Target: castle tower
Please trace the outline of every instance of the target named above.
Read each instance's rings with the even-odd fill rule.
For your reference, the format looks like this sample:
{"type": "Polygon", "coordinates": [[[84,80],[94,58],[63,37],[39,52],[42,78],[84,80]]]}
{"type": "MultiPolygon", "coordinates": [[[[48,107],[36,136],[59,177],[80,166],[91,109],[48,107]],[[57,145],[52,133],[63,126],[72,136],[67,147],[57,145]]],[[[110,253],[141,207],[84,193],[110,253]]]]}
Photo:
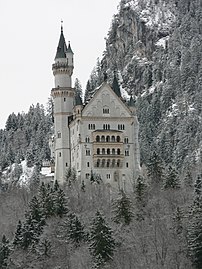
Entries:
{"type": "Polygon", "coordinates": [[[51,94],[53,98],[54,104],[54,122],[55,154],[55,179],[57,179],[59,183],[63,184],[67,168],[71,166],[70,140],[69,120],[73,113],[74,91],[72,87],[72,77],[74,65],[73,60],[73,53],[71,49],[70,42],[67,48],[63,32],[63,28],[61,25],[61,32],[54,63],[52,66],[53,73],[55,80],[55,88],[52,89],[51,94]]]}

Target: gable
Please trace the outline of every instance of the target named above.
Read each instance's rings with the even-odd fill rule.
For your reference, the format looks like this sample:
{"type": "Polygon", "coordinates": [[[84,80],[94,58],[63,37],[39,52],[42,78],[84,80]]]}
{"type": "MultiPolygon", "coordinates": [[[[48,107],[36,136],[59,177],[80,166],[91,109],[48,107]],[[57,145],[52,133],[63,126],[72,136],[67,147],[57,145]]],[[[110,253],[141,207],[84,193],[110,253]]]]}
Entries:
{"type": "Polygon", "coordinates": [[[128,107],[124,104],[107,83],[104,83],[96,93],[85,107],[82,112],[82,116],[97,117],[103,116],[110,117],[120,117],[118,118],[125,117],[130,117],[131,113],[128,107]]]}

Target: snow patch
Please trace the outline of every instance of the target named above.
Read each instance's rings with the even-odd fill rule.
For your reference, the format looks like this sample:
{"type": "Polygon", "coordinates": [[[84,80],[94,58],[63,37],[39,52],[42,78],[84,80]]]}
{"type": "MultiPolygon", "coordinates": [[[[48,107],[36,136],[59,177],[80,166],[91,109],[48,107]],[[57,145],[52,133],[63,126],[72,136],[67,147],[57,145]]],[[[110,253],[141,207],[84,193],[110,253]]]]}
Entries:
{"type": "Polygon", "coordinates": [[[168,37],[164,37],[160,39],[156,42],[156,46],[162,46],[165,50],[166,46],[166,42],[168,41],[169,37],[167,36],[168,37]]]}

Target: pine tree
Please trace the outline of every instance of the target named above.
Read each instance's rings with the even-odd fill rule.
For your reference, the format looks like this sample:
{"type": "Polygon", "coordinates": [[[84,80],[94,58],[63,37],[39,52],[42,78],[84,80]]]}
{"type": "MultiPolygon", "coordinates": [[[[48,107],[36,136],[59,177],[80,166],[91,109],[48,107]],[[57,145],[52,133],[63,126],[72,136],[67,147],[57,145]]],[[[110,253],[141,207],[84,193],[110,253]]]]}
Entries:
{"type": "Polygon", "coordinates": [[[94,219],[90,228],[89,249],[93,257],[95,264],[100,267],[96,267],[101,269],[104,264],[112,259],[115,249],[115,241],[113,237],[111,228],[109,228],[104,218],[101,213],[97,211],[94,219]]]}
{"type": "Polygon", "coordinates": [[[144,210],[145,207],[147,202],[147,186],[145,182],[143,177],[141,176],[139,176],[135,185],[135,189],[134,189],[136,201],[136,208],[137,214],[136,212],[137,219],[138,221],[142,221],[144,218],[145,213],[144,210]]]}
{"type": "Polygon", "coordinates": [[[176,170],[171,166],[169,166],[167,174],[165,177],[165,181],[164,188],[167,189],[171,189],[169,188],[176,189],[180,187],[179,180],[179,176],[176,170]]]}
{"type": "Polygon", "coordinates": [[[148,175],[151,179],[153,183],[162,183],[164,178],[164,166],[162,161],[156,153],[155,151],[154,151],[151,156],[150,160],[147,167],[148,169],[148,175]]]}
{"type": "Polygon", "coordinates": [[[176,211],[173,218],[174,223],[174,227],[176,234],[181,234],[183,229],[183,225],[182,222],[184,215],[183,217],[183,213],[181,209],[179,208],[181,207],[177,207],[176,211]]]}
{"type": "Polygon", "coordinates": [[[80,222],[79,218],[73,213],[72,213],[68,215],[67,227],[67,231],[68,239],[76,246],[74,247],[78,247],[85,239],[84,225],[80,222]]]}
{"type": "Polygon", "coordinates": [[[16,230],[13,242],[14,247],[15,246],[20,246],[22,242],[22,224],[20,220],[19,220],[16,230]]]}
{"type": "Polygon", "coordinates": [[[5,237],[7,236],[3,235],[2,240],[0,246],[0,269],[6,269],[7,267],[7,263],[9,256],[11,250],[9,244],[9,240],[5,237]]]}
{"type": "Polygon", "coordinates": [[[62,218],[68,211],[67,205],[66,203],[66,199],[64,191],[61,189],[59,189],[56,193],[55,191],[54,198],[55,196],[54,201],[54,209],[56,216],[58,216],[62,218]]]}
{"type": "Polygon", "coordinates": [[[128,225],[131,223],[133,216],[132,207],[132,203],[130,199],[129,198],[123,190],[121,190],[118,198],[115,202],[113,206],[114,208],[114,221],[117,223],[123,223],[124,225],[128,225]]]}
{"type": "Polygon", "coordinates": [[[202,179],[201,175],[198,175],[195,185],[193,204],[190,215],[190,219],[188,229],[188,246],[193,265],[194,265],[195,269],[201,269],[202,267],[202,202],[202,179]]]}

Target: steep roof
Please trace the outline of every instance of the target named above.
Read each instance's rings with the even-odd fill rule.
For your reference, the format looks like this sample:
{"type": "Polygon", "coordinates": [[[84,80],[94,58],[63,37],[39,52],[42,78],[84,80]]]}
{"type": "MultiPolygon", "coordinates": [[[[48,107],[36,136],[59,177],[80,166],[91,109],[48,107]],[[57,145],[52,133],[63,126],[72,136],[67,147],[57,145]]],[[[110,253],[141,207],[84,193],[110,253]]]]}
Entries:
{"type": "Polygon", "coordinates": [[[66,51],[68,53],[72,53],[73,55],[73,52],[70,45],[70,43],[69,41],[68,47],[66,51]]]}
{"type": "Polygon", "coordinates": [[[67,47],[66,44],[65,39],[63,33],[63,27],[61,27],[61,32],[59,41],[56,54],[55,59],[62,58],[66,58],[67,47]]]}

